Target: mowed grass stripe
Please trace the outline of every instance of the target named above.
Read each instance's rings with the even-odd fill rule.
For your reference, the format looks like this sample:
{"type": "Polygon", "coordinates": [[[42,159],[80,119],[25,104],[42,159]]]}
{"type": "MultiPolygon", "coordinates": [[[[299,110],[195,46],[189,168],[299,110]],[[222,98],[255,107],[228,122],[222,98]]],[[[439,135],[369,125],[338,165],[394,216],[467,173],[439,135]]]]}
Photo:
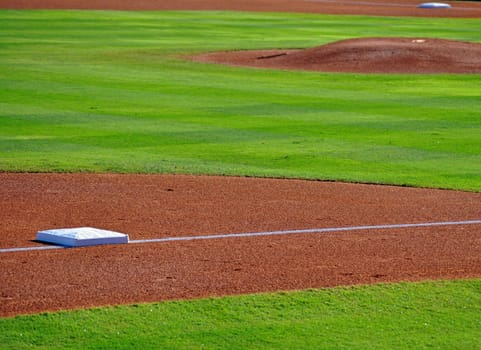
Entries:
{"type": "Polygon", "coordinates": [[[381,285],[231,297],[134,305],[34,315],[0,319],[0,343],[3,349],[40,348],[128,349],[132,348],[199,349],[319,349],[324,348],[347,349],[410,349],[414,348],[477,349],[481,344],[481,326],[479,318],[481,311],[481,279],[460,281],[381,285]]]}
{"type": "Polygon", "coordinates": [[[478,75],[371,75],[289,72],[228,67],[183,61],[177,57],[203,51],[219,50],[314,46],[341,39],[363,36],[429,36],[481,42],[478,20],[363,17],[259,13],[205,12],[25,11],[0,11],[0,169],[4,171],[64,171],[180,173],[289,177],[353,181],[474,190],[481,191],[481,102],[478,75]]]}

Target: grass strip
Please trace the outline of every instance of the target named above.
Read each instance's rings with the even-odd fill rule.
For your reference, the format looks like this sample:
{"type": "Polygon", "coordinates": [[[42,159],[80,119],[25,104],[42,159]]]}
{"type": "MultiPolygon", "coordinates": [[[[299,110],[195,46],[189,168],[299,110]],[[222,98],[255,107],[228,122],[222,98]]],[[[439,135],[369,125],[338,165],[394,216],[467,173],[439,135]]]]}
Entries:
{"type": "Polygon", "coordinates": [[[478,349],[481,345],[481,280],[469,280],[390,284],[253,295],[132,305],[43,314],[0,319],[0,342],[2,349],[63,349],[74,348],[97,349],[157,348],[180,349],[294,349],[384,349],[388,348],[405,349],[441,348],[452,349],[478,349]]]}

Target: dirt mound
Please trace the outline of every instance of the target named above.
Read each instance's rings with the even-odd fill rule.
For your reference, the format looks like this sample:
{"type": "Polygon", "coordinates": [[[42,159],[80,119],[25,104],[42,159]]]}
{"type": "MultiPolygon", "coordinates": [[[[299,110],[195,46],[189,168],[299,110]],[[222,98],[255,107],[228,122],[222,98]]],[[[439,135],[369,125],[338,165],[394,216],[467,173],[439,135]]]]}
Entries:
{"type": "Polygon", "coordinates": [[[481,44],[451,40],[424,38],[362,38],[345,40],[313,48],[300,50],[274,50],[219,52],[200,55],[192,58],[197,61],[266,68],[306,70],[332,72],[383,73],[481,73],[481,44]]]}

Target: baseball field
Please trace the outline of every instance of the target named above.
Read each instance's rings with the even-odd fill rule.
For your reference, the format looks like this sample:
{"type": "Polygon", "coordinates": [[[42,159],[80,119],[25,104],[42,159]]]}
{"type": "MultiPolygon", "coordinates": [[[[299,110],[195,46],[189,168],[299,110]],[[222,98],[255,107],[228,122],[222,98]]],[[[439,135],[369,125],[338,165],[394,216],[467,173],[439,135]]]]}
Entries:
{"type": "Polygon", "coordinates": [[[481,345],[481,60],[481,2],[453,2],[451,9],[419,10],[416,1],[273,1],[155,1],[0,0],[0,349],[55,348],[439,348],[479,349],[481,345]],[[129,234],[130,244],[67,249],[34,241],[37,230],[81,226],[99,227],[129,234]]]}

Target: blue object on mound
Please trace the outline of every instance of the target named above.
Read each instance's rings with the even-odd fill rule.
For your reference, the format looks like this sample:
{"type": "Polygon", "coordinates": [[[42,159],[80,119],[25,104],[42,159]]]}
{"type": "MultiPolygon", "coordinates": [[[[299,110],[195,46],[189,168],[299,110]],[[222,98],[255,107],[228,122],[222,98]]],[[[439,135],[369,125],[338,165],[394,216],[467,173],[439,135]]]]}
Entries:
{"type": "Polygon", "coordinates": [[[37,240],[43,242],[70,247],[80,247],[107,244],[119,244],[128,243],[128,235],[117,232],[88,227],[82,227],[78,228],[70,228],[46,230],[37,232],[37,240]]]}
{"type": "Polygon", "coordinates": [[[432,8],[436,9],[451,8],[451,5],[446,3],[430,2],[426,3],[423,3],[419,5],[418,4],[418,8],[432,8]]]}

